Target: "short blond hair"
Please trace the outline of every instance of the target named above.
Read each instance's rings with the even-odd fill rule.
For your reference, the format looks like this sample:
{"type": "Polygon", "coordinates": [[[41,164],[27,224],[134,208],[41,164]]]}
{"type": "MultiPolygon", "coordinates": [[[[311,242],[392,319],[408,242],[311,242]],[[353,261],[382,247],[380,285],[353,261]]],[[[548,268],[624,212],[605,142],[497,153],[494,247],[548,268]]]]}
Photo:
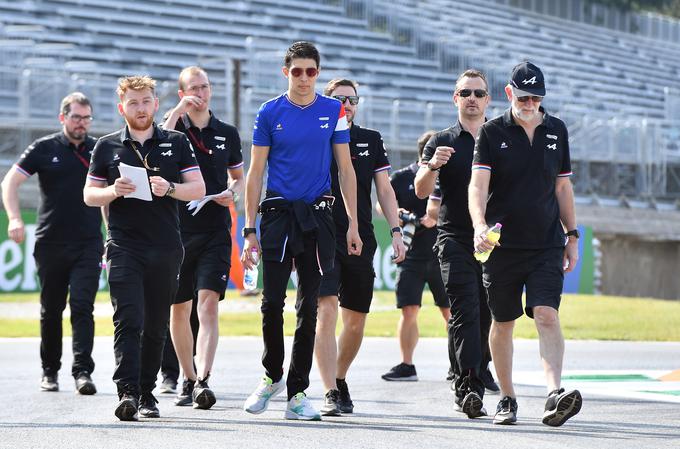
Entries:
{"type": "Polygon", "coordinates": [[[150,89],[152,93],[155,96],[156,81],[148,75],[136,75],[132,76],[128,76],[120,78],[118,84],[116,92],[121,100],[128,90],[141,91],[139,90],[150,89]]]}
{"type": "Polygon", "coordinates": [[[208,79],[208,82],[210,82],[207,72],[202,68],[198,66],[190,66],[183,69],[180,73],[178,79],[178,84],[180,90],[184,91],[185,87],[183,81],[184,77],[193,75],[202,74],[208,79]]]}

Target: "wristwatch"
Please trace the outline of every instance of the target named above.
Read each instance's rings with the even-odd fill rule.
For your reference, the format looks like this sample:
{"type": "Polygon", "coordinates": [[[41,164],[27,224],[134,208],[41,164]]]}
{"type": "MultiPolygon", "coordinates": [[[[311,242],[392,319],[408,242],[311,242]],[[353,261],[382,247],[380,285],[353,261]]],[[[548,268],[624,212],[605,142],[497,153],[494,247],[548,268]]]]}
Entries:
{"type": "Polygon", "coordinates": [[[580,236],[578,229],[574,229],[567,232],[566,235],[568,237],[572,236],[579,240],[580,236]]]}
{"type": "Polygon", "coordinates": [[[429,170],[437,172],[440,171],[441,167],[436,168],[432,168],[429,163],[430,162],[429,160],[426,164],[426,165],[429,170]]]}
{"type": "Polygon", "coordinates": [[[243,228],[242,229],[242,236],[243,238],[247,238],[250,234],[257,233],[256,228],[251,228],[245,227],[243,228]]]}
{"type": "Polygon", "coordinates": [[[390,236],[392,237],[394,233],[399,233],[403,235],[402,228],[399,226],[397,226],[390,229],[390,236]]]}
{"type": "Polygon", "coordinates": [[[167,191],[166,192],[165,196],[172,196],[175,192],[175,186],[173,182],[169,182],[169,186],[167,191]]]}

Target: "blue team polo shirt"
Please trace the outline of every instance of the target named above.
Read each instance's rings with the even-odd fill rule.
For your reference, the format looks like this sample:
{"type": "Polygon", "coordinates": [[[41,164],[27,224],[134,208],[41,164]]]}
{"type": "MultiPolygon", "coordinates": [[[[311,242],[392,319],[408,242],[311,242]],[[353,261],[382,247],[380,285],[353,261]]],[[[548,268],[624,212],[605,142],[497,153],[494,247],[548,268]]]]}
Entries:
{"type": "Polygon", "coordinates": [[[333,157],[332,144],[351,142],[344,107],[338,100],[316,94],[314,101],[307,105],[301,106],[292,102],[287,95],[283,94],[262,104],[255,120],[253,135],[253,145],[270,147],[268,158],[268,178],[267,189],[278,193],[290,201],[302,200],[309,203],[330,190],[331,185],[330,172],[331,161],[333,157]]]}

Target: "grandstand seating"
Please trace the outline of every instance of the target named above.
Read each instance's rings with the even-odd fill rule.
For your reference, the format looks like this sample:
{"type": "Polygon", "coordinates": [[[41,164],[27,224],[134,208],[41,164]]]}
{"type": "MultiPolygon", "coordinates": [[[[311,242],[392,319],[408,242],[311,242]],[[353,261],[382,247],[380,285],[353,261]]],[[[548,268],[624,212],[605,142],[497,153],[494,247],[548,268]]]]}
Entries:
{"type": "Polygon", "coordinates": [[[589,162],[619,156],[631,164],[642,163],[631,139],[616,141],[622,148],[610,149],[612,133],[583,126],[583,122],[609,127],[618,122],[635,123],[644,119],[660,125],[659,161],[680,163],[678,144],[680,116],[675,123],[665,116],[665,86],[680,92],[680,42],[663,42],[498,4],[491,0],[327,0],[321,3],[298,0],[205,1],[175,0],[0,0],[0,116],[5,125],[45,127],[54,116],[59,98],[68,90],[79,87],[95,99],[96,131],[105,132],[121,123],[115,109],[114,80],[124,74],[147,72],[162,82],[159,87],[163,109],[175,102],[177,68],[197,63],[208,67],[215,86],[214,106],[218,114],[236,120],[227,106],[230,94],[227,60],[243,59],[240,125],[246,139],[258,104],[285,88],[278,70],[284,49],[294,40],[305,39],[317,42],[323,54],[320,85],[335,76],[349,76],[359,81],[363,98],[359,121],[380,130],[395,151],[392,162],[398,166],[411,160],[416,137],[426,128],[444,128],[454,119],[450,99],[455,73],[472,64],[490,74],[494,113],[506,107],[502,90],[511,67],[520,60],[531,59],[544,68],[549,86],[546,107],[566,120],[572,130],[574,158],[589,162]],[[592,148],[594,141],[608,147],[606,151],[592,148]]]}

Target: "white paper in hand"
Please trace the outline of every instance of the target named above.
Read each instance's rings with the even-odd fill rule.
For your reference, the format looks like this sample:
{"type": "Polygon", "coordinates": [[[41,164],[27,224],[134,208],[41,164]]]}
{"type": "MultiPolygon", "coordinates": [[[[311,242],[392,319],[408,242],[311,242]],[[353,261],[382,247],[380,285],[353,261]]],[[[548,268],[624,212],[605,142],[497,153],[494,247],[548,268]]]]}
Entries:
{"type": "Polygon", "coordinates": [[[133,192],[123,197],[127,198],[135,198],[146,201],[152,201],[150,186],[148,176],[145,168],[132,166],[122,163],[119,164],[119,169],[121,176],[130,179],[137,189],[133,192]]]}
{"type": "Polygon", "coordinates": [[[206,195],[200,200],[194,200],[187,203],[188,211],[193,211],[192,216],[195,216],[203,207],[207,203],[215,198],[221,197],[226,195],[228,189],[224,191],[216,194],[206,195]]]}

